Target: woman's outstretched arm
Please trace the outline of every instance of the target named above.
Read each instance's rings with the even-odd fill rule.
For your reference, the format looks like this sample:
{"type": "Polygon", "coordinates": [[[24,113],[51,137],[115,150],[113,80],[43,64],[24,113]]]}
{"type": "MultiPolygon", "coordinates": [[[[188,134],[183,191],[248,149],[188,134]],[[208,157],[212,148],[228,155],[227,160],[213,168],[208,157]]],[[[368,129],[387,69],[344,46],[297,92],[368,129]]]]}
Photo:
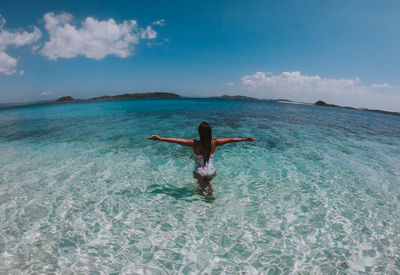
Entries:
{"type": "Polygon", "coordinates": [[[257,140],[253,137],[247,137],[243,138],[229,138],[219,139],[215,139],[216,145],[219,146],[229,143],[236,142],[250,141],[254,141],[257,140]]]}
{"type": "Polygon", "coordinates": [[[193,147],[195,143],[195,141],[191,139],[187,139],[171,138],[167,138],[161,137],[157,135],[153,135],[149,137],[146,138],[150,140],[151,140],[167,142],[179,144],[184,146],[193,147]]]}

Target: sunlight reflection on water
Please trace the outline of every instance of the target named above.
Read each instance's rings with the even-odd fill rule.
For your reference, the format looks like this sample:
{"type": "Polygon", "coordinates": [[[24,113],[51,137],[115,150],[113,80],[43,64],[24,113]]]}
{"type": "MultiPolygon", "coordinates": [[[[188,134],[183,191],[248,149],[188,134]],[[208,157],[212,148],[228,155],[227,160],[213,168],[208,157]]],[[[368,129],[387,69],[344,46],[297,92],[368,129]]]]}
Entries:
{"type": "Polygon", "coordinates": [[[303,272],[332,273],[355,272],[399,273],[400,225],[396,217],[400,217],[400,118],[392,116],[349,110],[322,107],[280,104],[268,101],[236,101],[196,99],[164,100],[138,100],[40,106],[0,111],[0,272],[9,273],[18,270],[28,273],[60,272],[69,271],[86,273],[91,271],[139,273],[148,272],[210,273],[303,272]],[[205,119],[213,126],[214,135],[220,137],[255,136],[259,141],[251,143],[230,144],[217,149],[214,163],[219,175],[213,180],[215,200],[210,202],[196,192],[197,186],[192,176],[193,156],[189,149],[175,145],[148,141],[144,138],[151,134],[197,139],[197,125],[205,119]]]}

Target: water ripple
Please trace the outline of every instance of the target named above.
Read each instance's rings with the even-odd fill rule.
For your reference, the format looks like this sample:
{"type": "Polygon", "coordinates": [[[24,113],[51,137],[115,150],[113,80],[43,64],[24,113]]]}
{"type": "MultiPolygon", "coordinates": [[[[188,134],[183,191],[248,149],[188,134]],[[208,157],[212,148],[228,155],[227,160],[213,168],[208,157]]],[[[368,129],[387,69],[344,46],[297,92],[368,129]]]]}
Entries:
{"type": "Polygon", "coordinates": [[[358,273],[381,273],[396,274],[400,272],[400,227],[396,217],[400,216],[400,120],[396,117],[358,111],[282,104],[266,101],[189,100],[122,101],[74,104],[3,110],[0,115],[0,273],[155,273],[159,274],[178,273],[260,273],[265,274],[294,273],[335,274],[358,273]],[[144,138],[150,134],[196,138],[197,124],[206,119],[213,125],[214,134],[220,137],[237,136],[255,136],[260,140],[255,143],[229,144],[217,150],[214,163],[219,175],[213,180],[215,200],[211,200],[199,194],[191,172],[193,167],[192,153],[188,148],[148,141],[144,138]]]}

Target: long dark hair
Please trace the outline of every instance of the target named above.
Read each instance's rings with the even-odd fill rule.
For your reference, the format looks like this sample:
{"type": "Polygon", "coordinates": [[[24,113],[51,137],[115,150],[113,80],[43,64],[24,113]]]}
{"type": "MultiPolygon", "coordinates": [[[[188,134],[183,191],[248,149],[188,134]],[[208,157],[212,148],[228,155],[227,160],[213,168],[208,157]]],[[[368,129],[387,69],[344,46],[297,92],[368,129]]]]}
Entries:
{"type": "Polygon", "coordinates": [[[200,137],[200,141],[202,154],[204,159],[204,163],[208,162],[211,153],[211,149],[212,133],[211,126],[206,122],[201,122],[198,128],[198,130],[200,137]]]}

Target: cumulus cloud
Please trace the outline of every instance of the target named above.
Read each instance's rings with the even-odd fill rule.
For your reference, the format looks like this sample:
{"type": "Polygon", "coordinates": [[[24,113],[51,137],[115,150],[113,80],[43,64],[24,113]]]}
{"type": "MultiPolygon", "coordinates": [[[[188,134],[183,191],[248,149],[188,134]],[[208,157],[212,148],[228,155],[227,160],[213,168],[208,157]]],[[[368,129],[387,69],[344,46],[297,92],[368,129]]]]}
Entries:
{"type": "Polygon", "coordinates": [[[9,55],[2,51],[0,51],[0,73],[8,75],[14,74],[16,71],[17,60],[9,55]]]}
{"type": "Polygon", "coordinates": [[[153,30],[150,26],[147,26],[146,28],[141,31],[141,38],[144,39],[153,39],[157,37],[157,32],[153,30]]]}
{"type": "Polygon", "coordinates": [[[232,87],[235,85],[234,82],[229,82],[225,84],[227,85],[225,86],[232,87]]]}
{"type": "Polygon", "coordinates": [[[138,44],[141,39],[153,39],[157,37],[157,33],[149,25],[145,28],[139,28],[136,20],[124,20],[121,24],[116,23],[114,19],[110,19],[101,21],[89,16],[82,22],[80,27],[72,24],[72,15],[65,13],[60,14],[48,13],[44,15],[45,27],[49,34],[49,41],[45,42],[44,46],[41,51],[43,55],[52,60],[60,58],[72,58],[78,56],[83,56],[93,59],[100,60],[109,55],[114,55],[123,58],[125,58],[133,54],[134,46],[138,44]]]}
{"type": "Polygon", "coordinates": [[[9,75],[16,73],[17,59],[9,55],[5,52],[8,47],[11,46],[19,47],[25,45],[31,44],[38,40],[42,35],[40,30],[36,27],[32,30],[34,31],[30,32],[19,30],[20,31],[11,32],[5,29],[4,28],[6,21],[0,14],[0,73],[4,74],[9,75]]]}
{"type": "Polygon", "coordinates": [[[312,102],[319,100],[323,100],[333,104],[348,105],[358,107],[379,108],[400,111],[400,88],[384,84],[362,85],[360,79],[324,78],[317,75],[303,75],[297,71],[292,72],[284,72],[279,75],[267,72],[258,72],[252,75],[247,75],[241,78],[242,83],[247,92],[255,96],[263,98],[284,98],[294,100],[312,102]]]}

